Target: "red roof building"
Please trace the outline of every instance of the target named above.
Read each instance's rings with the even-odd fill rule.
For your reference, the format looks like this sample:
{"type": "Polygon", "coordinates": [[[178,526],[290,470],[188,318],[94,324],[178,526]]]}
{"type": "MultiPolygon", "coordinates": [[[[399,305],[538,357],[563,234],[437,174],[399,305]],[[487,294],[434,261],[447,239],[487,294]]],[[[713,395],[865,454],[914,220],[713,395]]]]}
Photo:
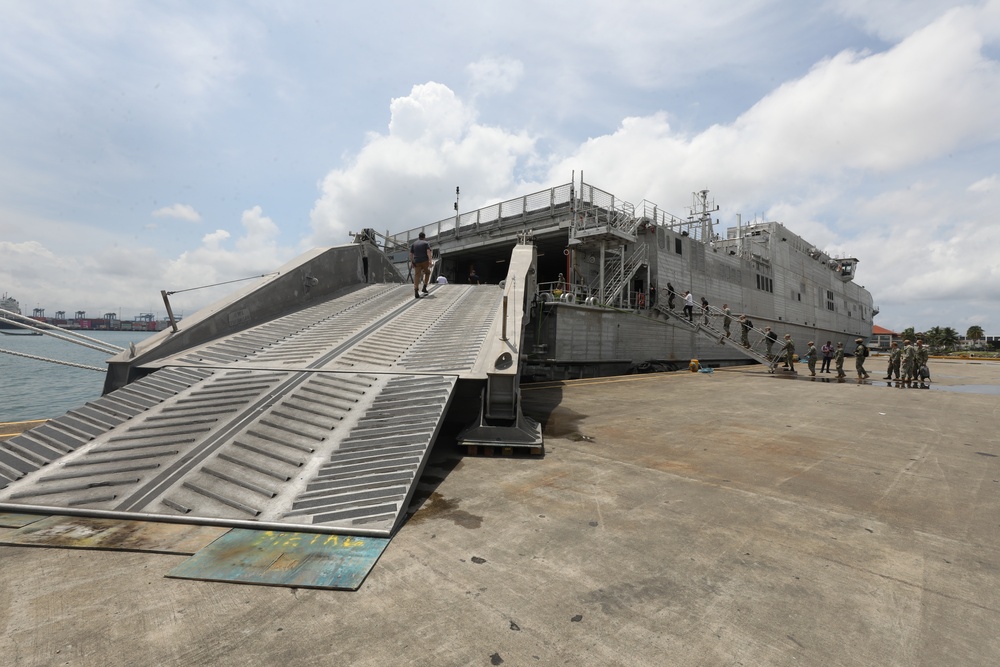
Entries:
{"type": "Polygon", "coordinates": [[[897,333],[877,325],[872,325],[872,335],[869,346],[872,348],[883,349],[888,349],[894,340],[899,342],[900,335],[897,333]]]}

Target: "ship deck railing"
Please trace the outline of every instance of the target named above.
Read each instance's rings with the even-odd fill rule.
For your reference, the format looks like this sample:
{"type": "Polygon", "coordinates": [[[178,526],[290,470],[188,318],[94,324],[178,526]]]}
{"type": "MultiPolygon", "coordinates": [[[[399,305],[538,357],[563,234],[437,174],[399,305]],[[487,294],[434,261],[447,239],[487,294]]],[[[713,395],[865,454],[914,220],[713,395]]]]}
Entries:
{"type": "Polygon", "coordinates": [[[639,206],[638,219],[647,221],[655,226],[665,228],[679,234],[685,235],[699,241],[707,240],[702,238],[702,224],[701,220],[684,219],[663,210],[656,204],[643,199],[639,206]]]}
{"type": "Polygon", "coordinates": [[[554,220],[558,226],[568,228],[571,234],[602,228],[614,229],[627,236],[634,236],[639,224],[645,221],[677,229],[688,223],[647,201],[642,202],[642,214],[637,214],[635,205],[613,194],[581,181],[579,185],[567,183],[451,216],[394,234],[387,232],[383,235],[386,253],[392,254],[397,248],[406,247],[422,233],[439,243],[458,240],[466,236],[522,231],[544,220],[554,220]]]}
{"type": "Polygon", "coordinates": [[[521,229],[527,223],[533,220],[556,215],[564,211],[568,216],[575,198],[574,186],[571,182],[512,199],[488,205],[484,207],[452,216],[394,234],[386,233],[386,238],[394,244],[407,246],[422,233],[440,242],[450,239],[457,239],[464,235],[478,234],[483,232],[507,229],[521,229]]]}

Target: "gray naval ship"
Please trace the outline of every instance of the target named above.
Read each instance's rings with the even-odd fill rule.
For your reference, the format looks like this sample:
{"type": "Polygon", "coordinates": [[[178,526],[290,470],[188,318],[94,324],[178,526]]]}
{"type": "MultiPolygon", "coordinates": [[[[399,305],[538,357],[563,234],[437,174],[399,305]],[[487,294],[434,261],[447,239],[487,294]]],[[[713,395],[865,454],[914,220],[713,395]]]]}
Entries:
{"type": "Polygon", "coordinates": [[[857,258],[828,256],[775,221],[739,225],[718,236],[707,191],[695,193],[690,214],[681,219],[647,202],[634,205],[574,178],[570,183],[460,214],[428,225],[392,235],[364,227],[345,245],[314,249],[205,308],[110,358],[102,397],[0,444],[0,512],[39,513],[114,519],[129,518],[266,530],[291,530],[388,537],[403,523],[433,444],[443,430],[470,453],[545,455],[541,427],[521,410],[521,378],[570,378],[685,367],[696,357],[702,364],[770,363],[761,342],[765,325],[800,342],[868,338],[874,311],[870,294],[854,282],[857,258]],[[433,281],[426,294],[415,300],[408,248],[422,231],[433,247],[433,281]],[[712,304],[689,319],[682,314],[681,293],[688,291],[712,304]],[[731,337],[725,337],[720,308],[725,302],[732,310],[731,337]],[[744,347],[737,315],[746,313],[753,322],[744,347]]]}
{"type": "Polygon", "coordinates": [[[718,209],[705,190],[693,193],[688,215],[680,218],[645,200],[637,206],[575,178],[572,182],[386,237],[386,249],[402,273],[406,271],[407,247],[423,231],[435,251],[434,274],[456,283],[497,283],[504,279],[510,251],[519,237],[528,237],[537,249],[537,290],[530,305],[523,376],[530,379],[563,379],[690,367],[693,358],[703,367],[767,361],[765,327],[770,327],[780,342],[788,332],[802,352],[808,340],[840,342],[853,351],[855,338],[869,339],[876,310],[871,294],[854,281],[858,258],[831,256],[774,221],[760,221],[728,228],[724,237],[715,232],[719,223],[711,217],[718,209]],[[695,300],[693,323],[683,315],[684,291],[691,291],[695,300]],[[744,347],[738,317],[743,313],[752,324],[744,347]],[[725,337],[723,304],[733,313],[729,338],[725,337]],[[700,302],[703,297],[709,302],[707,322],[700,302]]]}

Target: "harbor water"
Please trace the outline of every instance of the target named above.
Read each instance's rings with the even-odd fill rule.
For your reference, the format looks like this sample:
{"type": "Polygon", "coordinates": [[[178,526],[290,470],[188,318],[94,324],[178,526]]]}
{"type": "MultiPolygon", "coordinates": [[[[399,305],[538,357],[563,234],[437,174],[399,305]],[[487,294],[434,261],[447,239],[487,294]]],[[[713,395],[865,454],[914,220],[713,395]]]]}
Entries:
{"type": "MultiPolygon", "coordinates": [[[[104,372],[67,366],[0,352],[0,422],[54,418],[101,396],[105,376],[104,372]]],[[[105,369],[107,360],[113,355],[61,340],[49,335],[0,335],[0,350],[13,352],[105,369]]],[[[83,335],[123,348],[147,338],[154,332],[122,331],[87,331],[83,335]]],[[[69,336],[73,332],[58,332],[69,336]]]]}

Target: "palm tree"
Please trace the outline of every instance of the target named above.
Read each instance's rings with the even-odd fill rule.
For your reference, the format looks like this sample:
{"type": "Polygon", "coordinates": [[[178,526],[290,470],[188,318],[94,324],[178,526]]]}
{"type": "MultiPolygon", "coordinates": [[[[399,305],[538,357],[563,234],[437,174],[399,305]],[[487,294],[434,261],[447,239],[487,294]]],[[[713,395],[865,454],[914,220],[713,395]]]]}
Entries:
{"type": "Polygon", "coordinates": [[[974,347],[978,347],[979,342],[984,336],[983,328],[977,325],[973,325],[968,328],[966,335],[966,339],[972,341],[974,347]]]}
{"type": "Polygon", "coordinates": [[[959,341],[959,336],[958,331],[950,327],[944,327],[942,333],[940,343],[948,351],[953,350],[959,341]]]}
{"type": "Polygon", "coordinates": [[[902,331],[900,335],[901,339],[906,340],[915,341],[917,336],[914,327],[910,326],[902,331]]]}
{"type": "Polygon", "coordinates": [[[932,350],[943,345],[942,341],[944,333],[941,327],[936,326],[927,330],[923,335],[923,342],[931,348],[932,350]]]}

